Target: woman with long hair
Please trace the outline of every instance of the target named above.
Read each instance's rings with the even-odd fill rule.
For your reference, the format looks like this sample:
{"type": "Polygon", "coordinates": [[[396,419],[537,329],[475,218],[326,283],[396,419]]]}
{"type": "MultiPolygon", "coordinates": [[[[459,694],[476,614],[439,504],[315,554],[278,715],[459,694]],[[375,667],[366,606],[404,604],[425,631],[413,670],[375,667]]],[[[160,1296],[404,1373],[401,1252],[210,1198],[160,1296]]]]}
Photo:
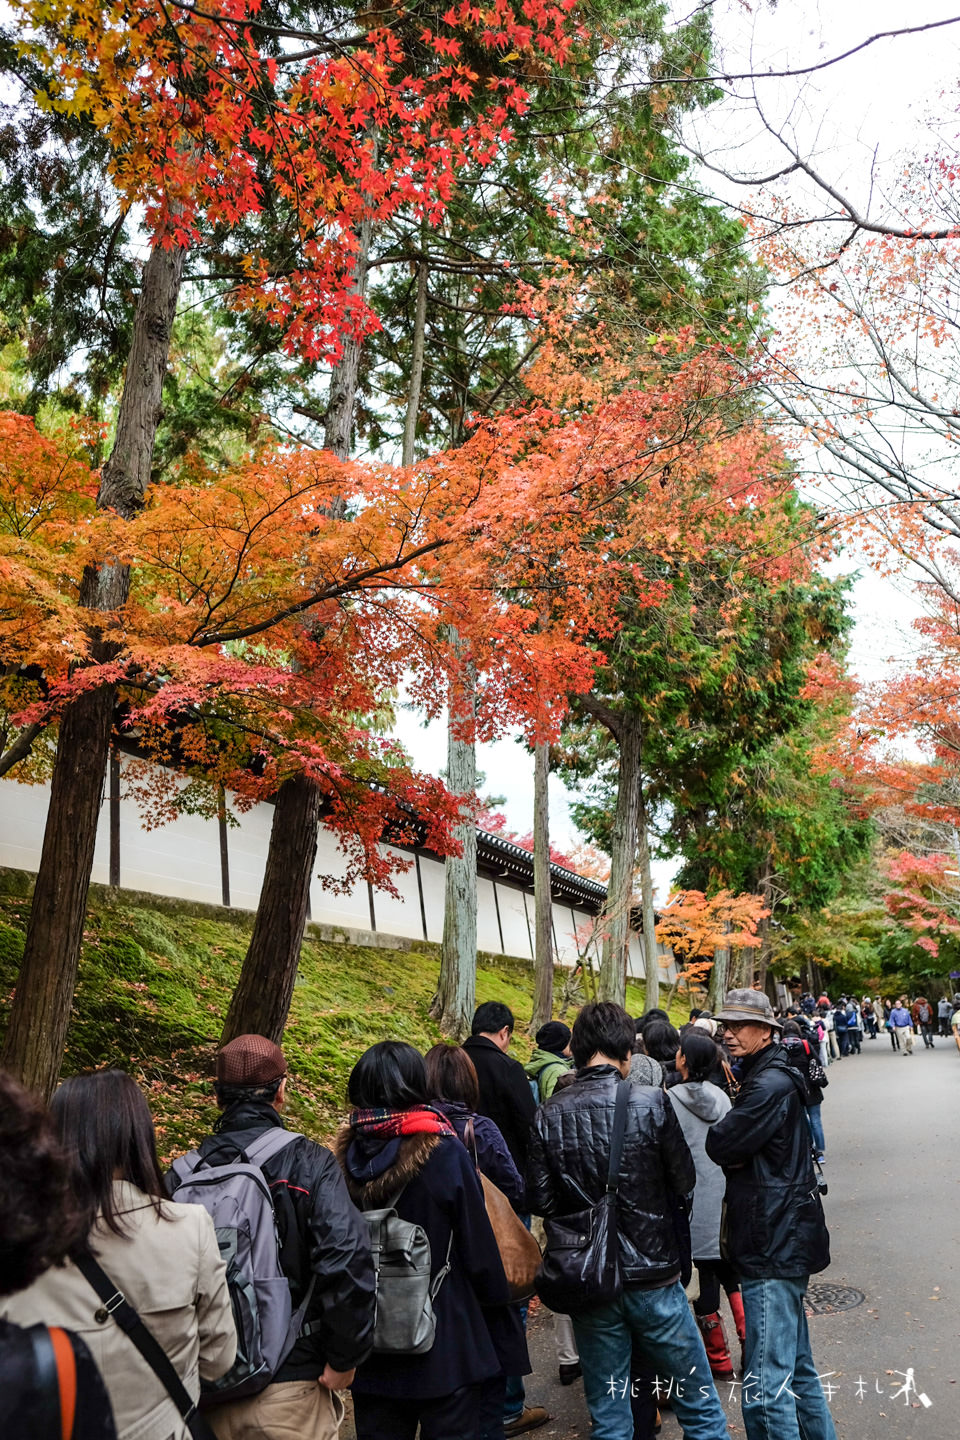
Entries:
{"type": "Polygon", "coordinates": [[[67,1327],[83,1339],[98,1365],[109,1392],[120,1440],[189,1440],[189,1432],[163,1384],[107,1310],[75,1262],[91,1254],[147,1325],[192,1397],[198,1399],[201,1379],[217,1379],[232,1366],[236,1351],[236,1336],[226,1278],[211,1219],[201,1207],[167,1201],[157,1154],[153,1122],[145,1097],[129,1075],[113,1069],[66,1080],[54,1097],[50,1112],[71,1166],[71,1188],[80,1219],[77,1237],[65,1266],[51,1269],[6,1303],[5,1314],[20,1324],[42,1323],[67,1327]]]}
{"type": "Polygon", "coordinates": [[[479,1087],[475,1066],[466,1050],[456,1045],[437,1043],[424,1056],[428,1094],[433,1104],[446,1115],[457,1134],[473,1156],[477,1169],[497,1185],[518,1212],[524,1210],[524,1183],[500,1130],[490,1118],[478,1113],[479,1087]]]}
{"type": "MultiPolygon", "coordinates": [[[[352,1390],[358,1440],[414,1440],[419,1424],[421,1440],[480,1440],[483,1408],[503,1370],[481,1307],[505,1305],[509,1297],[499,1251],[486,1212],[480,1181],[472,1160],[444,1112],[430,1102],[424,1058],[410,1044],[386,1040],[370,1048],[357,1063],[348,1081],[348,1097],[354,1109],[335,1146],[352,1198],[362,1211],[392,1205],[399,1217],[422,1227],[430,1244],[432,1282],[450,1265],[435,1294],[436,1334],[431,1350],[418,1356],[374,1353],[358,1369],[352,1390]]],[[[502,1417],[503,1393],[500,1389],[498,1418],[502,1417]]]]}
{"type": "MultiPolygon", "coordinates": [[[[478,1113],[479,1085],[476,1069],[468,1052],[461,1047],[440,1042],[425,1054],[428,1093],[433,1104],[445,1114],[469,1152],[478,1172],[499,1188],[519,1214],[525,1207],[525,1187],[502,1133],[490,1118],[478,1113]]],[[[480,1432],[481,1440],[493,1435],[499,1440],[507,1377],[522,1377],[531,1372],[521,1309],[515,1305],[485,1308],[484,1317],[501,1365],[502,1374],[484,1386],[480,1432]]]]}
{"type": "Polygon", "coordinates": [[[716,1069],[717,1049],[710,1035],[692,1025],[681,1032],[675,1058],[678,1082],[667,1091],[693,1159],[697,1178],[690,1221],[691,1253],[699,1275],[700,1292],[693,1309],[702,1333],[712,1373],[718,1378],[730,1378],[734,1367],[720,1312],[721,1287],[726,1292],[741,1345],[745,1335],[742,1300],[738,1280],[720,1254],[720,1225],[725,1186],[724,1172],[706,1155],[705,1140],[710,1127],[726,1115],[732,1106],[729,1096],[709,1079],[716,1069]]]}

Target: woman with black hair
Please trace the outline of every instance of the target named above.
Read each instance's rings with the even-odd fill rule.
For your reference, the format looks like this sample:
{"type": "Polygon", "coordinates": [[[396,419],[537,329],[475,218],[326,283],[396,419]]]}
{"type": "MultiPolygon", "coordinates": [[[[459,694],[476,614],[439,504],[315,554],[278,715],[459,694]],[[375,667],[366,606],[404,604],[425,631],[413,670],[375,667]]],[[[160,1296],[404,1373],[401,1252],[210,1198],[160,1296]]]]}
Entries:
{"type": "Polygon", "coordinates": [[[669,1020],[657,1018],[644,1023],[642,1034],[646,1054],[658,1062],[662,1068],[664,1088],[669,1089],[680,1080],[676,1069],[675,1058],[679,1041],[679,1033],[669,1020]]]}
{"type": "MultiPolygon", "coordinates": [[[[6,1073],[0,1071],[0,1297],[5,1298],[25,1289],[52,1266],[60,1264],[79,1230],[70,1196],[68,1167],[44,1104],[6,1073]]],[[[7,1440],[46,1440],[46,1436],[65,1436],[67,1440],[115,1440],[116,1435],[110,1403],[101,1377],[86,1346],[77,1335],[41,1323],[24,1328],[0,1318],[0,1434],[7,1440]]]]}
{"type": "Polygon", "coordinates": [[[476,1440],[502,1432],[504,1387],[501,1364],[480,1307],[507,1305],[509,1294],[497,1244],[486,1213],[481,1185],[474,1164],[447,1117],[430,1100],[424,1059],[411,1045],[389,1040],[372,1046],[355,1065],[348,1083],[348,1097],[354,1109],[335,1146],[353,1200],[362,1211],[392,1205],[402,1219],[422,1226],[430,1243],[432,1277],[436,1278],[449,1260],[449,1270],[435,1295],[436,1337],[430,1352],[418,1356],[375,1353],[358,1368],[353,1388],[357,1440],[414,1440],[419,1424],[421,1440],[476,1440]]]}
{"type": "Polygon", "coordinates": [[[730,1351],[719,1309],[721,1286],[726,1292],[741,1345],[745,1337],[742,1299],[738,1280],[720,1253],[720,1226],[725,1187],[724,1172],[706,1155],[705,1142],[709,1129],[731,1110],[731,1099],[710,1079],[717,1065],[717,1047],[708,1032],[689,1025],[681,1032],[675,1058],[678,1080],[667,1092],[694,1161],[697,1176],[690,1219],[691,1253],[699,1275],[700,1292],[693,1309],[702,1334],[712,1373],[718,1378],[730,1378],[734,1372],[730,1351]]]}
{"type": "MultiPolygon", "coordinates": [[[[199,1398],[200,1379],[217,1379],[233,1365],[237,1341],[224,1266],[211,1219],[200,1206],[176,1204],[166,1199],[150,1112],[142,1092],[130,1076],[115,1070],[67,1079],[55,1095],[50,1110],[71,1167],[71,1191],[79,1213],[78,1235],[69,1253],[78,1260],[91,1253],[150,1329],[192,1397],[199,1398]]],[[[189,1440],[189,1432],[163,1384],[107,1310],[72,1258],[61,1268],[50,1269],[4,1305],[5,1314],[21,1324],[43,1323],[66,1327],[82,1337],[98,1365],[109,1392],[120,1440],[189,1440]]]]}

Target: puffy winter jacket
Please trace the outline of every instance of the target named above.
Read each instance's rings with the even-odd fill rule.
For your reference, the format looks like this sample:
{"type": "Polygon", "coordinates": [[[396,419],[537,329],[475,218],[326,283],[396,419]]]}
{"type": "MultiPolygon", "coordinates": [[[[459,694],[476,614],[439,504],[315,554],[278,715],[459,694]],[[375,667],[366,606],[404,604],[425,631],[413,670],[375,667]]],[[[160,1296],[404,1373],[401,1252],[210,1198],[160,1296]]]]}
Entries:
{"type": "Polygon", "coordinates": [[[777,1042],[742,1061],[741,1086],[730,1113],[709,1130],[705,1143],[706,1155],[725,1170],[726,1184],[720,1251],[739,1275],[748,1278],[800,1277],[823,1270],[829,1263],[829,1238],[812,1161],[810,1133],[804,1111],[806,1085],[802,1077],[788,1062],[777,1042]]]}
{"type": "Polygon", "coordinates": [[[614,1065],[600,1065],[580,1070],[574,1083],[555,1092],[537,1111],[530,1137],[527,1195],[533,1213],[549,1217],[573,1214],[602,1198],[606,1184],[617,1090],[622,1083],[631,1086],[617,1204],[621,1269],[624,1285],[652,1287],[669,1283],[682,1270],[677,1217],[678,1203],[694,1189],[696,1175],[693,1160],[673,1109],[662,1091],[624,1081],[614,1065]]]}
{"type": "Polygon", "coordinates": [[[572,1069],[572,1061],[556,1053],[537,1048],[527,1063],[523,1067],[531,1082],[531,1090],[536,1086],[535,1100],[539,1103],[549,1098],[553,1092],[560,1077],[572,1069]]]}

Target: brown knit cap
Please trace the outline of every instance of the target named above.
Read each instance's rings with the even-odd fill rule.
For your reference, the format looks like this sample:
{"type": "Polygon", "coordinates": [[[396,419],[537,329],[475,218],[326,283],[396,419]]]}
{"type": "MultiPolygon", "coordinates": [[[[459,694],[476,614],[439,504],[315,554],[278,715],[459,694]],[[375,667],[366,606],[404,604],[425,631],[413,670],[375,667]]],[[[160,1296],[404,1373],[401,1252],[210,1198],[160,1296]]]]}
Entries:
{"type": "Polygon", "coordinates": [[[216,1078],[218,1082],[231,1085],[254,1086],[267,1085],[286,1075],[287,1067],[282,1050],[267,1038],[257,1034],[245,1034],[235,1038],[219,1050],[216,1060],[216,1078]]]}

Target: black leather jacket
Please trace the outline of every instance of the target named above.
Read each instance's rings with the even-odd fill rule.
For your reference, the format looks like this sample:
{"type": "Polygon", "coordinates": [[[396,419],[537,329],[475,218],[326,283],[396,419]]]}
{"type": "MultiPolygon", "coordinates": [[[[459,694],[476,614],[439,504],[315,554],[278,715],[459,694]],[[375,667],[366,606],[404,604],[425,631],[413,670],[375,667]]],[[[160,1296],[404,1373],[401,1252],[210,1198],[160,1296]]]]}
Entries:
{"type": "Polygon", "coordinates": [[[726,1186],[721,1233],[721,1253],[744,1278],[802,1277],[825,1269],[830,1262],[829,1238],[812,1161],[810,1133],[805,1114],[806,1087],[802,1076],[789,1064],[778,1041],[741,1062],[741,1087],[730,1112],[706,1133],[706,1155],[725,1170],[726,1186]]]}
{"type": "Polygon", "coordinates": [[[663,1091],[625,1081],[611,1064],[581,1069],[573,1083],[556,1092],[537,1110],[530,1139],[526,1194],[533,1213],[549,1217],[576,1213],[600,1199],[605,1189],[617,1087],[629,1083],[631,1090],[621,1168],[617,1207],[622,1281],[629,1286],[652,1287],[668,1283],[681,1273],[678,1203],[692,1192],[696,1179],[694,1163],[675,1114],[663,1091]]]}

